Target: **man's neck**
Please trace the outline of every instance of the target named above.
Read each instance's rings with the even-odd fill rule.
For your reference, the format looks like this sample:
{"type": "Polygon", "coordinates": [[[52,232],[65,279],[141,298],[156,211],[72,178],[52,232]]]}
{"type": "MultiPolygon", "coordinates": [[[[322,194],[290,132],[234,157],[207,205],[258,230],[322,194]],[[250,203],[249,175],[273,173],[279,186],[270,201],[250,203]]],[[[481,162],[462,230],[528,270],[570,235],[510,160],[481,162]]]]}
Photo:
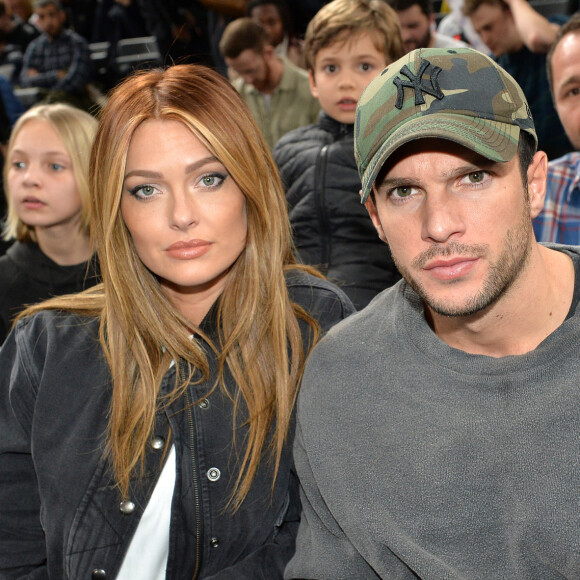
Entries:
{"type": "Polygon", "coordinates": [[[277,89],[281,82],[284,70],[284,63],[281,59],[274,55],[267,61],[268,69],[268,74],[265,85],[260,90],[263,94],[270,95],[277,89]]]}
{"type": "Polygon", "coordinates": [[[528,263],[519,278],[495,303],[479,313],[466,317],[448,317],[437,314],[426,307],[426,316],[438,337],[452,347],[469,353],[498,357],[524,354],[533,350],[563,323],[569,311],[572,302],[574,290],[574,264],[567,254],[534,244],[528,263]]]}

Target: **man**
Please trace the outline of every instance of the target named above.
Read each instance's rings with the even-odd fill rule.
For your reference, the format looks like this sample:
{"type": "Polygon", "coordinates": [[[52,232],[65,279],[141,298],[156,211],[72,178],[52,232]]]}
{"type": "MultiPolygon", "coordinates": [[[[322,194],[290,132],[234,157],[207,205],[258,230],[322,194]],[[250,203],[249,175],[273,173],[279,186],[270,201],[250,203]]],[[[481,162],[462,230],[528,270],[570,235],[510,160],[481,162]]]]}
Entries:
{"type": "Polygon", "coordinates": [[[295,460],[303,491],[303,512],[295,555],[284,574],[286,579],[471,579],[550,580],[580,577],[580,538],[578,534],[580,475],[577,444],[580,439],[579,343],[580,249],[565,246],[549,249],[534,241],[531,219],[542,209],[548,163],[544,152],[537,152],[534,125],[521,89],[491,58],[471,49],[424,49],[412,52],[390,66],[370,84],[359,100],[355,128],[355,150],[362,182],[361,195],[381,239],[387,243],[405,280],[379,295],[367,308],[335,327],[314,350],[307,365],[297,405],[295,460]]]}
{"type": "Polygon", "coordinates": [[[549,92],[545,60],[545,56],[559,29],[559,24],[565,21],[565,17],[554,16],[550,22],[532,8],[526,0],[465,0],[463,10],[465,15],[469,17],[476,31],[502,67],[515,78],[525,94],[533,116],[540,146],[551,159],[561,156],[572,149],[556,113],[549,92]]]}
{"type": "Polygon", "coordinates": [[[555,106],[566,133],[573,146],[575,151],[550,162],[548,166],[548,183],[544,209],[534,221],[535,236],[541,241],[580,245],[580,21],[580,14],[577,13],[562,27],[547,56],[547,69],[550,86],[555,106]]]}
{"type": "Polygon", "coordinates": [[[224,57],[227,65],[239,76],[234,81],[234,85],[250,109],[267,142],[271,150],[278,140],[290,130],[316,122],[320,109],[318,102],[310,92],[308,74],[288,61],[277,56],[264,28],[249,18],[240,18],[230,23],[224,31],[220,44],[220,50],[224,57]]]}
{"type": "Polygon", "coordinates": [[[25,52],[20,81],[21,87],[39,87],[45,93],[47,101],[66,101],[80,108],[88,108],[92,105],[86,88],[91,76],[90,52],[86,40],[74,32],[65,28],[66,14],[59,0],[36,0],[35,9],[37,24],[44,33],[29,44],[25,52]]]}
{"type": "Polygon", "coordinates": [[[409,52],[418,48],[450,48],[467,47],[466,43],[435,31],[435,16],[433,12],[431,0],[389,0],[389,3],[396,11],[400,21],[404,46],[406,51],[409,52]]]}

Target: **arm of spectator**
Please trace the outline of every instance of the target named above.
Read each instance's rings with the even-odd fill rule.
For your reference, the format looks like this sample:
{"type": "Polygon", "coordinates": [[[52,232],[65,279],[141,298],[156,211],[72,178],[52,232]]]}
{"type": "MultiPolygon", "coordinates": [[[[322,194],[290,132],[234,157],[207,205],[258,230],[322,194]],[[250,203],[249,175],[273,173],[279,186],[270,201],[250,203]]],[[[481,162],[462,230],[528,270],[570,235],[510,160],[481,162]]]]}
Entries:
{"type": "Polygon", "coordinates": [[[42,56],[43,50],[42,46],[35,42],[30,44],[25,53],[20,78],[20,86],[25,88],[30,87],[53,88],[58,81],[56,71],[40,72],[42,69],[42,56]]]}
{"type": "Polygon", "coordinates": [[[505,0],[510,7],[516,27],[525,45],[531,52],[538,53],[546,53],[553,42],[557,34],[559,26],[549,21],[532,7],[527,0],[505,0]]]}
{"type": "Polygon", "coordinates": [[[91,77],[91,66],[90,53],[87,42],[77,37],[72,44],[73,50],[73,54],[70,66],[66,71],[56,71],[57,78],[57,82],[54,88],[70,93],[79,93],[85,90],[85,88],[91,77]]]}
{"type": "MultiPolygon", "coordinates": [[[[0,119],[4,120],[4,115],[6,115],[9,121],[9,126],[12,126],[24,111],[24,107],[15,95],[11,82],[1,77],[0,78],[0,95],[2,99],[3,107],[2,106],[3,111],[0,112],[0,119]]],[[[6,142],[8,139],[9,135],[7,135],[6,142]]],[[[0,133],[0,139],[3,137],[0,133]]]]}

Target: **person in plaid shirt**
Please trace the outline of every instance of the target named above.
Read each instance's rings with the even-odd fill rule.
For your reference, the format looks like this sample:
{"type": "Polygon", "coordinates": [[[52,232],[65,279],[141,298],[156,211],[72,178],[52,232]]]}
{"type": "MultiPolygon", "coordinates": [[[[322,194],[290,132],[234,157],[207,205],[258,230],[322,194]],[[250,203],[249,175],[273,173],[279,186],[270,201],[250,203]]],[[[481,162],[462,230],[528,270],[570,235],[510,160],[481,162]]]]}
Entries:
{"type": "Polygon", "coordinates": [[[87,41],[75,32],[65,28],[66,14],[59,0],[36,0],[35,11],[38,17],[38,25],[44,33],[29,44],[24,55],[24,61],[20,81],[21,87],[39,87],[45,92],[48,101],[66,101],[85,109],[88,104],[87,84],[91,76],[91,67],[90,54],[87,41]]]}
{"type": "Polygon", "coordinates": [[[569,140],[573,144],[575,151],[550,162],[548,166],[548,181],[544,209],[534,221],[534,228],[538,241],[580,245],[580,56],[580,14],[575,14],[560,30],[556,39],[547,56],[547,69],[550,86],[556,109],[569,140]]]}

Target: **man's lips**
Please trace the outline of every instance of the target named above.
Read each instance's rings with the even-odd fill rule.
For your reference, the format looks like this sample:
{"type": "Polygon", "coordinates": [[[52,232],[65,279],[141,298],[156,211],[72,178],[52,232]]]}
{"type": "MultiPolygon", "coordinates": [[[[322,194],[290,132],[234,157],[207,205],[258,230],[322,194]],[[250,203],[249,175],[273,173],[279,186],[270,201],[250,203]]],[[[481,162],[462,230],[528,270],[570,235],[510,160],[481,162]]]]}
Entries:
{"type": "Polygon", "coordinates": [[[444,280],[454,279],[465,275],[471,271],[479,261],[479,257],[465,256],[460,256],[448,259],[437,259],[429,262],[422,268],[436,278],[444,280]]]}

